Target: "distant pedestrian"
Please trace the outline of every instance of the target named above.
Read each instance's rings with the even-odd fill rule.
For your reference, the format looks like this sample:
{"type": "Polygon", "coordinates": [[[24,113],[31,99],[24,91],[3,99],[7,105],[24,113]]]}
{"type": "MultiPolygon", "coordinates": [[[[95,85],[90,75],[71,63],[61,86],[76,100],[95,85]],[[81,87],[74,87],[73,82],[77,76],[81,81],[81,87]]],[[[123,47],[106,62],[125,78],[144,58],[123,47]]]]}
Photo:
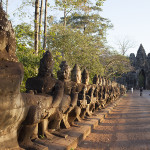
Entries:
{"type": "Polygon", "coordinates": [[[131,92],[133,95],[133,88],[131,88],[131,92]]]}
{"type": "Polygon", "coordinates": [[[143,88],[142,86],[140,89],[140,96],[142,96],[143,88]]]}

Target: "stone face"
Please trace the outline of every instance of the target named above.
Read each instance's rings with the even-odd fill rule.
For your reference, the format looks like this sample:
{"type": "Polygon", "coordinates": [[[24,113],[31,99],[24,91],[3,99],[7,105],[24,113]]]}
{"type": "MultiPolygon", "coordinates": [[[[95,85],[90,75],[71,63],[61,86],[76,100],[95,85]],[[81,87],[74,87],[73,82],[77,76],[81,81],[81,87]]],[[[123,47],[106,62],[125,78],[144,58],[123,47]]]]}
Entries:
{"type": "Polygon", "coordinates": [[[66,80],[70,80],[70,73],[71,69],[68,65],[66,61],[62,61],[60,65],[60,69],[57,73],[57,76],[59,80],[65,81],[66,80]]]}
{"type": "Polygon", "coordinates": [[[52,55],[50,52],[51,51],[46,51],[44,55],[43,56],[43,57],[40,61],[40,65],[39,70],[38,77],[52,77],[53,76],[52,71],[53,71],[53,67],[54,63],[52,55]]]}
{"type": "Polygon", "coordinates": [[[70,126],[70,125],[74,124],[74,120],[78,117],[80,112],[78,114],[76,110],[79,109],[75,106],[77,106],[78,94],[76,91],[76,85],[77,87],[76,83],[70,80],[70,72],[71,70],[69,66],[66,61],[62,61],[60,65],[60,69],[57,73],[58,79],[62,81],[64,86],[64,96],[62,100],[60,105],[60,109],[63,114],[63,120],[62,118],[63,125],[65,128],[69,128],[70,126]]]}
{"type": "Polygon", "coordinates": [[[84,69],[82,73],[82,83],[88,85],[89,83],[89,74],[87,70],[88,69],[84,69]]]}
{"type": "Polygon", "coordinates": [[[99,80],[100,82],[99,77],[96,73],[93,79],[93,84],[97,84],[95,85],[99,84],[99,80]]]}
{"type": "Polygon", "coordinates": [[[134,53],[131,53],[129,58],[132,66],[135,66],[136,62],[136,58],[134,53]]]}
{"type": "Polygon", "coordinates": [[[81,83],[81,71],[78,65],[76,64],[72,70],[71,73],[71,80],[77,83],[81,83]]]}

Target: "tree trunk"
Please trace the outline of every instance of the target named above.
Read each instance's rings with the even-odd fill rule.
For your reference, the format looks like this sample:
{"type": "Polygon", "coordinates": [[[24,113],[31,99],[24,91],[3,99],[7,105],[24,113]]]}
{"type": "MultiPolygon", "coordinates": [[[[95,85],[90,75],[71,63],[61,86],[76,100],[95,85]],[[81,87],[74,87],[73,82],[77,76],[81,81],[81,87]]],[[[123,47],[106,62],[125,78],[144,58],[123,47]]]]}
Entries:
{"type": "Polygon", "coordinates": [[[41,30],[42,22],[43,8],[43,0],[41,0],[40,14],[39,25],[39,44],[41,41],[41,30]]]}
{"type": "Polygon", "coordinates": [[[35,47],[35,54],[38,55],[38,38],[39,24],[39,0],[36,0],[35,3],[35,45],[34,43],[35,47]]]}
{"type": "Polygon", "coordinates": [[[47,0],[45,0],[45,11],[44,24],[44,37],[43,48],[46,52],[46,47],[47,33],[47,0]]]}

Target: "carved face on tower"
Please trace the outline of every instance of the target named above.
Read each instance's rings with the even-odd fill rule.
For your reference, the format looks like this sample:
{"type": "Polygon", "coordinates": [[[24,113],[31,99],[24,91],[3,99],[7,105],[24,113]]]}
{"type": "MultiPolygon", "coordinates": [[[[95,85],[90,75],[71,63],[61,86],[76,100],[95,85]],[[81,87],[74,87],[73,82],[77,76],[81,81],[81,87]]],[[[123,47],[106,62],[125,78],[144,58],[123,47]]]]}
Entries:
{"type": "Polygon", "coordinates": [[[57,73],[57,76],[59,80],[69,80],[70,74],[70,70],[71,70],[66,61],[62,61],[60,65],[60,69],[57,73]]]}
{"type": "Polygon", "coordinates": [[[84,68],[82,75],[82,83],[86,84],[87,86],[89,82],[89,74],[87,70],[85,69],[84,68]]]}
{"type": "Polygon", "coordinates": [[[76,64],[71,72],[71,80],[77,83],[81,83],[81,71],[78,65],[76,64]]]}

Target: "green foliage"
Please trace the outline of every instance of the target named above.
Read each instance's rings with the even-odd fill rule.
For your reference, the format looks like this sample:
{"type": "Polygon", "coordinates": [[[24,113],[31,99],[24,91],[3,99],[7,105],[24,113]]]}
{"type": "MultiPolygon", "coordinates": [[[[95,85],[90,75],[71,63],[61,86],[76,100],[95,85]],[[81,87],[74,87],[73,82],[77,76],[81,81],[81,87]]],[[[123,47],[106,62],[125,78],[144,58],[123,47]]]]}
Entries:
{"type": "Polygon", "coordinates": [[[123,75],[122,74],[132,71],[133,69],[131,65],[128,57],[121,55],[116,52],[111,52],[107,50],[106,53],[102,53],[104,54],[100,56],[100,61],[103,65],[104,69],[104,73],[107,78],[119,77],[123,75]]]}
{"type": "Polygon", "coordinates": [[[92,77],[97,73],[103,73],[103,69],[101,64],[99,60],[100,51],[99,48],[96,48],[95,43],[93,43],[95,39],[91,36],[84,34],[79,30],[74,30],[70,28],[66,28],[62,25],[55,25],[49,29],[47,43],[49,50],[50,48],[55,58],[55,53],[58,53],[59,57],[59,60],[66,60],[71,67],[72,67],[76,64],[79,64],[81,68],[82,69],[87,68],[89,71],[92,77]]]}
{"type": "Polygon", "coordinates": [[[52,51],[53,58],[55,63],[54,62],[53,74],[56,79],[57,77],[57,71],[60,70],[60,67],[59,67],[62,60],[62,57],[60,52],[58,51],[52,51]]]}
{"type": "MultiPolygon", "coordinates": [[[[15,25],[15,29],[17,44],[20,44],[23,46],[32,48],[34,47],[33,43],[34,45],[34,33],[32,29],[30,24],[24,23],[22,23],[20,24],[16,26],[15,25]]],[[[20,45],[16,45],[18,46],[20,45]]]]}
{"type": "Polygon", "coordinates": [[[26,80],[31,77],[33,77],[37,75],[39,66],[40,59],[42,55],[43,52],[41,51],[38,56],[34,54],[34,50],[21,45],[20,43],[18,46],[17,44],[17,50],[16,54],[20,62],[23,64],[24,68],[24,78],[22,83],[21,90],[23,93],[26,90],[25,87],[26,80]]]}
{"type": "MultiPolygon", "coordinates": [[[[106,33],[108,29],[112,29],[112,24],[108,19],[101,17],[99,12],[102,11],[101,7],[105,0],[97,0],[93,1],[87,0],[80,0],[76,1],[72,0],[56,0],[56,6],[59,6],[60,10],[64,12],[64,17],[57,22],[52,23],[53,18],[51,15],[49,19],[49,24],[47,36],[47,48],[51,51],[55,61],[54,65],[53,74],[57,79],[57,71],[60,69],[59,66],[62,60],[66,60],[71,67],[78,63],[82,71],[85,67],[89,71],[91,80],[95,74],[105,75],[110,78],[115,76],[119,76],[126,72],[130,71],[132,69],[129,63],[129,59],[126,57],[110,51],[105,45],[107,41],[106,33]]],[[[38,56],[34,55],[34,32],[30,24],[23,23],[15,27],[17,44],[17,51],[16,53],[19,59],[19,61],[23,63],[24,67],[24,78],[22,86],[22,91],[25,91],[25,83],[28,77],[32,77],[37,75],[39,66],[40,60],[44,51],[40,47],[38,56]]],[[[27,2],[27,4],[31,4],[33,0],[24,0],[23,2],[27,2]]],[[[41,47],[42,43],[39,43],[41,47]]]]}
{"type": "Polygon", "coordinates": [[[26,80],[30,77],[36,76],[38,71],[40,59],[42,57],[43,51],[41,50],[39,51],[39,55],[37,56],[34,54],[35,50],[33,49],[34,45],[34,32],[29,24],[20,24],[15,27],[16,39],[17,45],[17,49],[16,54],[20,62],[23,64],[24,68],[24,78],[21,87],[21,91],[24,92],[26,90],[25,87],[26,80]]]}
{"type": "MultiPolygon", "coordinates": [[[[17,48],[16,54],[20,62],[23,64],[24,68],[24,78],[21,86],[21,90],[22,92],[26,91],[25,86],[26,80],[31,77],[33,77],[37,75],[39,66],[40,64],[40,59],[42,58],[43,54],[45,51],[40,48],[38,55],[38,57],[35,53],[34,46],[34,32],[29,24],[22,23],[22,24],[16,26],[15,29],[16,36],[17,48]]],[[[59,52],[55,51],[56,52],[53,52],[54,61],[55,61],[53,72],[55,77],[57,77],[57,72],[59,69],[59,65],[61,61],[61,56],[59,52]]]]}

